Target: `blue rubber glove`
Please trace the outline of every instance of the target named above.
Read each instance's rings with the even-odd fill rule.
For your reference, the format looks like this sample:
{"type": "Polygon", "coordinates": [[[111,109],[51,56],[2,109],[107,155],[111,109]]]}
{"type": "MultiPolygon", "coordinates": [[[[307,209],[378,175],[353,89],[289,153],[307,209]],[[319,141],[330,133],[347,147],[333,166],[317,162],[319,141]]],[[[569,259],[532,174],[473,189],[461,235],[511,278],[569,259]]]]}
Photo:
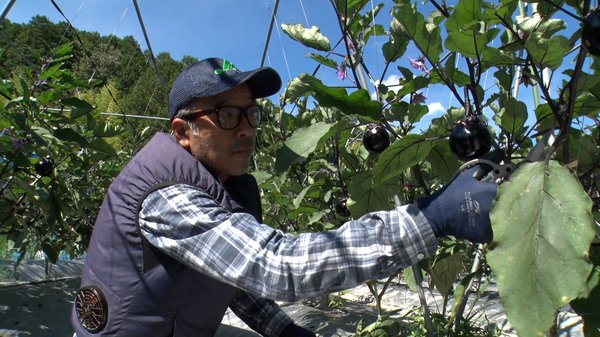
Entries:
{"type": "Polygon", "coordinates": [[[297,325],[293,323],[291,323],[283,330],[279,337],[316,337],[315,333],[303,327],[297,325]]]}
{"type": "Polygon", "coordinates": [[[479,167],[475,166],[458,174],[453,180],[438,191],[431,195],[417,200],[416,205],[426,217],[430,224],[436,237],[440,238],[451,235],[459,239],[465,239],[474,243],[488,243],[492,241],[493,237],[489,214],[493,201],[496,196],[498,185],[490,182],[482,182],[472,177],[479,167]]]}

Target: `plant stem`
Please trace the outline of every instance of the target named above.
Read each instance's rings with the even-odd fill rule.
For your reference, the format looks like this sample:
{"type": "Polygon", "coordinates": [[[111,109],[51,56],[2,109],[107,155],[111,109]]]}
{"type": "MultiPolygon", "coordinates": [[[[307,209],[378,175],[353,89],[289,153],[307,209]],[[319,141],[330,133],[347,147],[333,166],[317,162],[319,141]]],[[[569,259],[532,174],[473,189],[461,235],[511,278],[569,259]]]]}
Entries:
{"type": "Polygon", "coordinates": [[[422,287],[422,283],[423,279],[422,276],[421,271],[417,264],[411,266],[413,273],[420,302],[423,313],[426,328],[428,337],[435,337],[434,333],[433,324],[431,318],[431,316],[424,292],[422,287]]]}
{"type": "MultiPolygon", "coordinates": [[[[550,106],[552,111],[556,114],[558,113],[558,107],[557,103],[553,100],[548,89],[544,84],[543,75],[541,75],[539,70],[534,66],[532,65],[530,69],[533,70],[534,73],[537,78],[542,79],[538,83],[542,91],[542,93],[546,101],[549,105],[550,106]]],[[[531,59],[531,56],[527,55],[527,60],[530,64],[534,64],[533,63],[531,59]]]]}
{"type": "Polygon", "coordinates": [[[581,21],[582,19],[580,16],[576,15],[565,9],[561,6],[556,4],[552,1],[550,0],[541,0],[549,4],[554,7],[558,10],[561,11],[575,19],[581,21]]]}
{"type": "Polygon", "coordinates": [[[344,41],[344,43],[348,57],[348,61],[350,65],[350,68],[354,77],[357,88],[360,89],[363,87],[357,75],[353,59],[349,49],[347,29],[347,5],[345,9],[346,11],[343,18],[342,18],[334,1],[335,0],[330,0],[336,14],[337,19],[344,41]],[[342,19],[343,19],[343,23],[342,24],[342,19]]]}
{"type": "Polygon", "coordinates": [[[342,166],[341,162],[341,158],[338,143],[338,139],[337,135],[335,136],[333,140],[333,146],[335,159],[334,161],[334,165],[336,169],[336,174],[339,180],[340,186],[344,195],[344,197],[348,198],[348,190],[343,178],[342,173],[341,166],[342,166]]]}
{"type": "Polygon", "coordinates": [[[427,59],[432,66],[433,70],[438,74],[444,83],[450,90],[458,101],[459,101],[460,105],[464,107],[466,105],[465,104],[462,98],[457,91],[454,85],[438,67],[437,65],[433,63],[429,57],[419,45],[415,43],[415,45],[419,50],[427,59]]]}
{"type": "Polygon", "coordinates": [[[418,164],[412,167],[416,178],[420,186],[424,190],[426,195],[431,195],[431,191],[430,190],[426,183],[422,173],[421,166],[418,164]]]}
{"type": "Polygon", "coordinates": [[[413,36],[409,36],[414,43],[417,48],[420,52],[428,61],[432,66],[433,69],[438,75],[453,94],[463,108],[465,104],[462,98],[457,91],[454,85],[446,76],[444,72],[439,69],[437,64],[433,63],[427,54],[419,44],[417,44],[413,36]]]}
{"type": "Polygon", "coordinates": [[[561,116],[560,125],[561,130],[559,137],[561,138],[562,146],[562,162],[565,163],[569,162],[570,156],[569,139],[573,114],[577,97],[577,84],[586,56],[586,51],[582,47],[578,55],[578,56],[572,77],[568,84],[569,93],[568,104],[566,110],[561,116]]]}
{"type": "Polygon", "coordinates": [[[446,7],[444,6],[439,5],[436,0],[431,0],[431,2],[437,10],[439,10],[446,18],[449,17],[449,13],[446,7]]]}
{"type": "MultiPolygon", "coordinates": [[[[428,337],[435,337],[434,332],[433,325],[428,305],[422,286],[422,280],[423,282],[421,271],[417,264],[413,264],[411,267],[413,272],[413,275],[415,280],[417,291],[421,305],[421,308],[423,312],[423,315],[428,337]]],[[[397,207],[401,206],[400,198],[395,194],[394,200],[397,207]]]]}
{"type": "MultiPolygon", "coordinates": [[[[474,275],[469,281],[465,289],[464,294],[459,300],[460,304],[459,310],[454,318],[453,330],[456,335],[459,331],[460,327],[460,323],[462,319],[463,314],[466,307],[467,299],[470,294],[473,284],[475,277],[474,275]]],[[[473,274],[479,269],[481,265],[484,247],[481,243],[477,248],[476,254],[471,268],[470,273],[473,274]]]]}

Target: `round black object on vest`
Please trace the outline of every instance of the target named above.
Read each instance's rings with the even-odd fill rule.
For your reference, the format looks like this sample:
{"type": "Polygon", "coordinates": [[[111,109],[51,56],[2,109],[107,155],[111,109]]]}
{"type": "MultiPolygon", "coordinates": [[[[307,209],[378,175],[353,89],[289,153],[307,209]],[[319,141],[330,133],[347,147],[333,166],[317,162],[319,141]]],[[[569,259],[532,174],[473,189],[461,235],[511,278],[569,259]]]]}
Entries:
{"type": "Polygon", "coordinates": [[[77,316],[82,326],[91,333],[96,333],[102,330],[106,326],[108,311],[107,302],[104,293],[99,287],[91,285],[80,288],[76,295],[75,306],[77,316]]]}

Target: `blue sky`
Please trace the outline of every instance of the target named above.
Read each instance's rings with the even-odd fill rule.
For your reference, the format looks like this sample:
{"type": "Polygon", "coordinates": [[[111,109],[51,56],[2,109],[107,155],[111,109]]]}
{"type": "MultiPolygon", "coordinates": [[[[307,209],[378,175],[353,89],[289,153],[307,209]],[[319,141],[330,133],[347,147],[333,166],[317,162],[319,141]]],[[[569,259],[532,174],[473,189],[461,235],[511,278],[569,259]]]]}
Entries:
{"type": "MultiPolygon", "coordinates": [[[[176,60],[187,54],[199,58],[218,56],[229,59],[240,69],[245,70],[260,66],[275,0],[176,0],[172,1],[138,0],[140,9],[154,54],[167,51],[176,60]]],[[[306,27],[318,26],[323,34],[328,37],[332,46],[337,42],[341,35],[330,1],[302,0],[286,0],[280,2],[276,25],[271,37],[265,65],[273,67],[281,74],[284,84],[304,72],[312,73],[318,64],[305,55],[310,52],[316,52],[294,41],[282,32],[279,27],[282,23],[291,24],[299,23],[306,27]]],[[[98,32],[103,35],[113,34],[120,37],[131,35],[138,40],[143,50],[147,48],[132,0],[54,0],[74,26],[81,30],[98,32]]],[[[6,17],[13,22],[26,23],[35,15],[45,15],[55,22],[65,20],[49,0],[17,0],[6,17]]],[[[456,106],[457,102],[445,87],[436,86],[425,92],[430,113],[423,121],[425,125],[432,118],[440,115],[452,105],[456,106]]],[[[387,40],[386,36],[372,38],[366,49],[365,59],[371,72],[378,76],[383,71],[384,63],[381,53],[381,47],[387,40]]],[[[394,70],[397,66],[410,67],[408,57],[415,59],[420,56],[412,47],[387,73],[387,81],[397,81],[400,71],[394,70]]],[[[337,79],[334,68],[322,67],[316,76],[328,85],[353,85],[349,80],[342,82],[337,79]]],[[[377,23],[389,28],[390,18],[389,13],[393,5],[393,0],[373,1],[366,8],[383,2],[385,6],[376,19],[377,23]]],[[[484,78],[486,89],[494,84],[493,73],[489,71],[484,78]]],[[[431,5],[423,5],[419,1],[419,6],[426,17],[431,10],[431,5]]],[[[2,8],[6,8],[10,0],[5,0],[2,8]]]]}
{"type": "MultiPolygon", "coordinates": [[[[242,70],[253,68],[260,65],[275,0],[188,0],[161,1],[138,0],[139,6],[154,54],[169,52],[173,58],[178,59],[187,54],[199,58],[218,56],[228,58],[242,70]]],[[[133,2],[120,0],[54,0],[77,29],[88,31],[96,31],[104,35],[112,34],[122,37],[130,34],[137,39],[143,49],[147,49],[133,2]]],[[[341,36],[329,1],[300,0],[280,1],[278,12],[278,23],[301,23],[304,27],[316,25],[334,42],[341,36]]],[[[279,30],[272,33],[266,63],[279,71],[285,83],[302,72],[312,72],[317,64],[304,55],[309,51],[279,30]]],[[[33,15],[45,15],[55,22],[64,20],[49,0],[17,0],[7,16],[10,21],[23,23],[28,22],[33,15]]],[[[333,69],[330,75],[335,76],[333,69]]]]}
{"type": "MultiPolygon", "coordinates": [[[[154,53],[169,52],[173,58],[178,59],[187,54],[199,58],[218,56],[230,59],[238,68],[245,70],[259,66],[262,58],[275,0],[190,0],[158,1],[138,0],[139,5],[152,49],[154,53]]],[[[329,38],[332,47],[341,36],[330,1],[300,0],[286,0],[279,3],[276,29],[272,34],[265,64],[277,69],[285,84],[303,72],[312,73],[318,64],[306,56],[311,50],[290,39],[279,27],[282,23],[291,24],[299,23],[306,27],[318,26],[323,34],[329,38]]],[[[54,0],[76,28],[86,31],[96,31],[103,35],[113,34],[120,37],[131,35],[137,39],[143,49],[147,49],[133,2],[120,0],[54,0]]],[[[43,15],[55,22],[65,20],[49,0],[17,0],[6,17],[13,22],[26,23],[35,15],[43,15]]],[[[366,58],[373,73],[380,74],[384,66],[380,50],[387,37],[373,37],[366,58]]],[[[340,84],[333,69],[322,67],[317,76],[327,84],[352,85],[348,81],[340,84]]],[[[394,1],[384,0],[385,6],[375,21],[388,29],[390,20],[389,13],[394,1]]],[[[9,0],[4,0],[5,8],[9,0]]],[[[373,1],[373,6],[381,1],[373,1]]],[[[406,58],[404,66],[409,66],[406,58]]]]}

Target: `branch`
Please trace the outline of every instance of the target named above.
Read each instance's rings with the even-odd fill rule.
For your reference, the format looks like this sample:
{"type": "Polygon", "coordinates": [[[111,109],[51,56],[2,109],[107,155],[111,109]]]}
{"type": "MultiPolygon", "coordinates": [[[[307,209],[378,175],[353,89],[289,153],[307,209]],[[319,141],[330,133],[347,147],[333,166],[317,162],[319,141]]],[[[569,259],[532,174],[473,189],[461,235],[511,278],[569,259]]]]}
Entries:
{"type": "Polygon", "coordinates": [[[549,4],[554,7],[558,10],[561,11],[575,19],[581,21],[582,19],[580,16],[576,15],[565,9],[561,6],[556,4],[552,1],[550,0],[541,0],[549,4]]]}
{"type": "Polygon", "coordinates": [[[445,5],[445,4],[441,6],[434,0],[429,1],[434,5],[434,7],[438,10],[447,18],[449,17],[449,13],[445,5]]]}
{"type": "Polygon", "coordinates": [[[533,71],[535,75],[539,79],[538,83],[546,100],[555,114],[557,114],[559,110],[559,108],[555,101],[552,98],[549,92],[547,87],[544,85],[543,76],[539,71],[535,65],[533,64],[531,56],[528,53],[527,58],[527,63],[533,71]]]}
{"type": "Polygon", "coordinates": [[[567,163],[570,157],[569,138],[574,109],[577,96],[576,90],[578,81],[586,56],[586,51],[582,47],[578,55],[573,75],[568,83],[569,95],[567,107],[563,115],[561,115],[560,125],[561,129],[559,136],[563,142],[562,162],[567,163]]]}
{"type": "Polygon", "coordinates": [[[345,9],[346,13],[344,13],[344,24],[342,24],[342,19],[338,10],[335,4],[334,0],[330,0],[331,3],[336,13],[337,20],[341,30],[344,43],[348,57],[348,62],[350,63],[350,67],[355,80],[356,85],[358,89],[362,89],[362,87],[358,77],[355,70],[355,66],[349,49],[347,37],[347,28],[346,23],[347,17],[347,4],[345,9]]]}
{"type": "Polygon", "coordinates": [[[413,40],[413,42],[415,42],[415,45],[428,61],[432,66],[432,68],[440,77],[444,83],[450,90],[462,106],[465,104],[462,98],[458,93],[453,83],[451,83],[444,73],[438,68],[437,64],[434,64],[429,57],[420,46],[413,40]]]}

